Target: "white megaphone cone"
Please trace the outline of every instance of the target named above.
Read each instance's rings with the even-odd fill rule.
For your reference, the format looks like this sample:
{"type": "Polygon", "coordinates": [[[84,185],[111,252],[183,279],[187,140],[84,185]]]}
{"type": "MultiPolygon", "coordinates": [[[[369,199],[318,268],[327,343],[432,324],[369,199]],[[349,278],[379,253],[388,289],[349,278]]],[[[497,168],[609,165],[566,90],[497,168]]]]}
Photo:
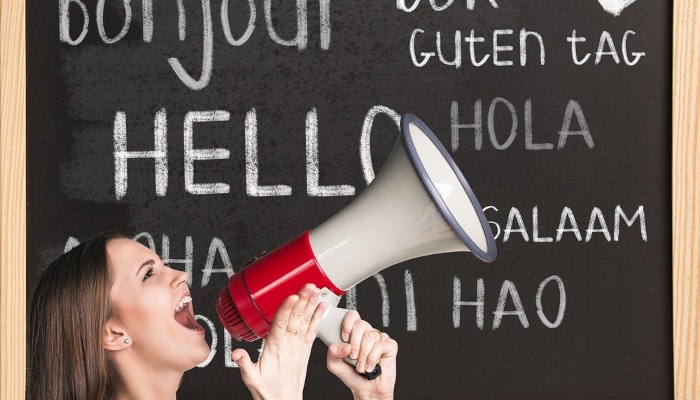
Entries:
{"type": "MultiPolygon", "coordinates": [[[[345,291],[367,278],[392,265],[421,256],[448,252],[469,251],[482,260],[491,263],[496,257],[495,240],[481,207],[466,180],[445,148],[425,124],[414,115],[406,114],[401,121],[401,135],[389,158],[376,178],[359,197],[334,216],[313,230],[306,232],[270,253],[256,260],[234,275],[221,293],[217,306],[218,315],[233,338],[251,341],[268,335],[273,316],[285,298],[296,293],[305,283],[312,283],[321,288],[326,288],[326,300],[334,304],[345,291]]],[[[329,306],[317,335],[327,344],[340,341],[340,323],[346,311],[329,306]]]]}
{"type": "Polygon", "coordinates": [[[346,290],[387,267],[416,257],[447,252],[470,251],[483,261],[492,262],[496,256],[496,246],[487,221],[476,198],[464,177],[450,156],[431,131],[415,116],[407,114],[401,120],[402,137],[396,144],[389,158],[376,178],[360,196],[334,216],[309,232],[310,243],[319,264],[331,281],[340,289],[346,290]]]}

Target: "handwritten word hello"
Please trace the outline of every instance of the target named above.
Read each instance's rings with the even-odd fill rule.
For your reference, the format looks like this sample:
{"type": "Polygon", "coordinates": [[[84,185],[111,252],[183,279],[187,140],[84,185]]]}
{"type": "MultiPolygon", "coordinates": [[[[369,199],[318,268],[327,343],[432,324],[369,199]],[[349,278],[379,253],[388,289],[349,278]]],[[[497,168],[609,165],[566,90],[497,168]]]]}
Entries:
{"type": "MultiPolygon", "coordinates": [[[[474,150],[482,150],[486,130],[493,149],[505,150],[514,144],[519,132],[523,132],[525,150],[554,150],[555,144],[547,142],[535,142],[532,124],[533,115],[531,99],[526,100],[521,117],[511,102],[503,98],[496,98],[491,101],[488,112],[484,112],[481,99],[476,100],[470,114],[460,116],[458,102],[452,102],[451,111],[452,150],[456,152],[460,143],[460,134],[467,130],[474,132],[474,150]],[[502,117],[502,112],[510,119],[510,126],[504,133],[498,134],[495,125],[495,120],[502,117]]],[[[168,189],[169,166],[168,153],[167,114],[165,109],[160,109],[154,117],[154,148],[150,150],[134,150],[127,145],[127,117],[125,112],[119,110],[114,116],[114,177],[115,197],[119,200],[126,196],[128,188],[128,164],[131,159],[153,159],[155,166],[155,196],[165,196],[168,189]]],[[[230,112],[225,110],[191,111],[186,114],[183,122],[184,156],[184,188],[186,192],[195,195],[230,194],[231,188],[227,182],[195,183],[195,164],[201,161],[226,160],[230,158],[230,150],[226,148],[199,148],[195,146],[195,126],[200,123],[227,122],[231,119],[230,112]]],[[[318,111],[314,107],[306,114],[306,122],[303,128],[306,142],[306,193],[313,197],[352,196],[356,191],[353,185],[322,185],[319,180],[320,172],[318,142],[319,138],[318,111]]],[[[288,196],[292,195],[292,187],[284,184],[263,185],[259,184],[258,137],[258,112],[253,107],[245,115],[245,157],[246,195],[253,197],[265,197],[288,196]]],[[[557,133],[557,150],[563,150],[570,141],[569,137],[580,138],[588,149],[594,148],[594,141],[581,107],[577,101],[571,99],[564,109],[561,128],[557,133]],[[579,129],[572,129],[572,125],[578,125],[579,129]]],[[[368,185],[375,177],[370,148],[371,130],[376,117],[382,115],[391,119],[399,130],[400,115],[387,106],[375,105],[368,110],[362,124],[359,142],[359,159],[365,181],[368,185]]]]}

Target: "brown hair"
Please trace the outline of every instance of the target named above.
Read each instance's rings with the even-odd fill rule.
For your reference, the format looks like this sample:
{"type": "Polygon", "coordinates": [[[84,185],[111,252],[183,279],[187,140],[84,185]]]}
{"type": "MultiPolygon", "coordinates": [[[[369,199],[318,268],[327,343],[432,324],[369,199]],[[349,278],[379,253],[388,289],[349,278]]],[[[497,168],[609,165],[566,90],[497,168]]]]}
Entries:
{"type": "Polygon", "coordinates": [[[64,254],[51,264],[41,276],[34,293],[30,311],[28,338],[28,362],[27,397],[34,400],[55,399],[77,399],[84,400],[105,399],[110,397],[117,374],[102,345],[102,331],[110,315],[110,295],[111,284],[106,247],[109,240],[129,237],[119,232],[105,232],[90,239],[64,254]]]}

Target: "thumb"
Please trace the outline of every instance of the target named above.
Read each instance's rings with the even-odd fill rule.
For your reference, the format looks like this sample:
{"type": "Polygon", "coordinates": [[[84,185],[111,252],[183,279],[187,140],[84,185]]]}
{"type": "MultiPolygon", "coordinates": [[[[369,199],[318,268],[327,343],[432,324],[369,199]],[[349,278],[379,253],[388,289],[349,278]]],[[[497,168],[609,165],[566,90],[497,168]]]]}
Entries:
{"type": "Polygon", "coordinates": [[[254,365],[249,355],[245,349],[239,348],[234,350],[231,354],[231,359],[237,363],[241,371],[243,377],[245,382],[247,376],[250,376],[250,372],[252,372],[254,365]]]}
{"type": "Polygon", "coordinates": [[[332,373],[340,378],[344,381],[346,377],[350,377],[349,375],[355,374],[354,368],[345,362],[342,358],[349,356],[352,347],[347,343],[333,343],[328,347],[327,358],[327,367],[332,373]]]}

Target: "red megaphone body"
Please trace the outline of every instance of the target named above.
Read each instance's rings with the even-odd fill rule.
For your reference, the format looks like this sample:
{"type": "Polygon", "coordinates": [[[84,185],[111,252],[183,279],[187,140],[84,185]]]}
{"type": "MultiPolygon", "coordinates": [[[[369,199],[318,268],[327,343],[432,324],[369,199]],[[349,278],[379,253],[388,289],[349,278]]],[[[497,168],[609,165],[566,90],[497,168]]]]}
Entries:
{"type": "Polygon", "coordinates": [[[334,285],[317,262],[309,241],[309,230],[273,251],[257,259],[230,278],[228,285],[222,290],[216,307],[219,317],[231,335],[237,340],[253,341],[267,336],[275,313],[286,297],[296,293],[307,283],[312,283],[321,288],[326,288],[338,296],[342,296],[345,292],[334,285]]]}

